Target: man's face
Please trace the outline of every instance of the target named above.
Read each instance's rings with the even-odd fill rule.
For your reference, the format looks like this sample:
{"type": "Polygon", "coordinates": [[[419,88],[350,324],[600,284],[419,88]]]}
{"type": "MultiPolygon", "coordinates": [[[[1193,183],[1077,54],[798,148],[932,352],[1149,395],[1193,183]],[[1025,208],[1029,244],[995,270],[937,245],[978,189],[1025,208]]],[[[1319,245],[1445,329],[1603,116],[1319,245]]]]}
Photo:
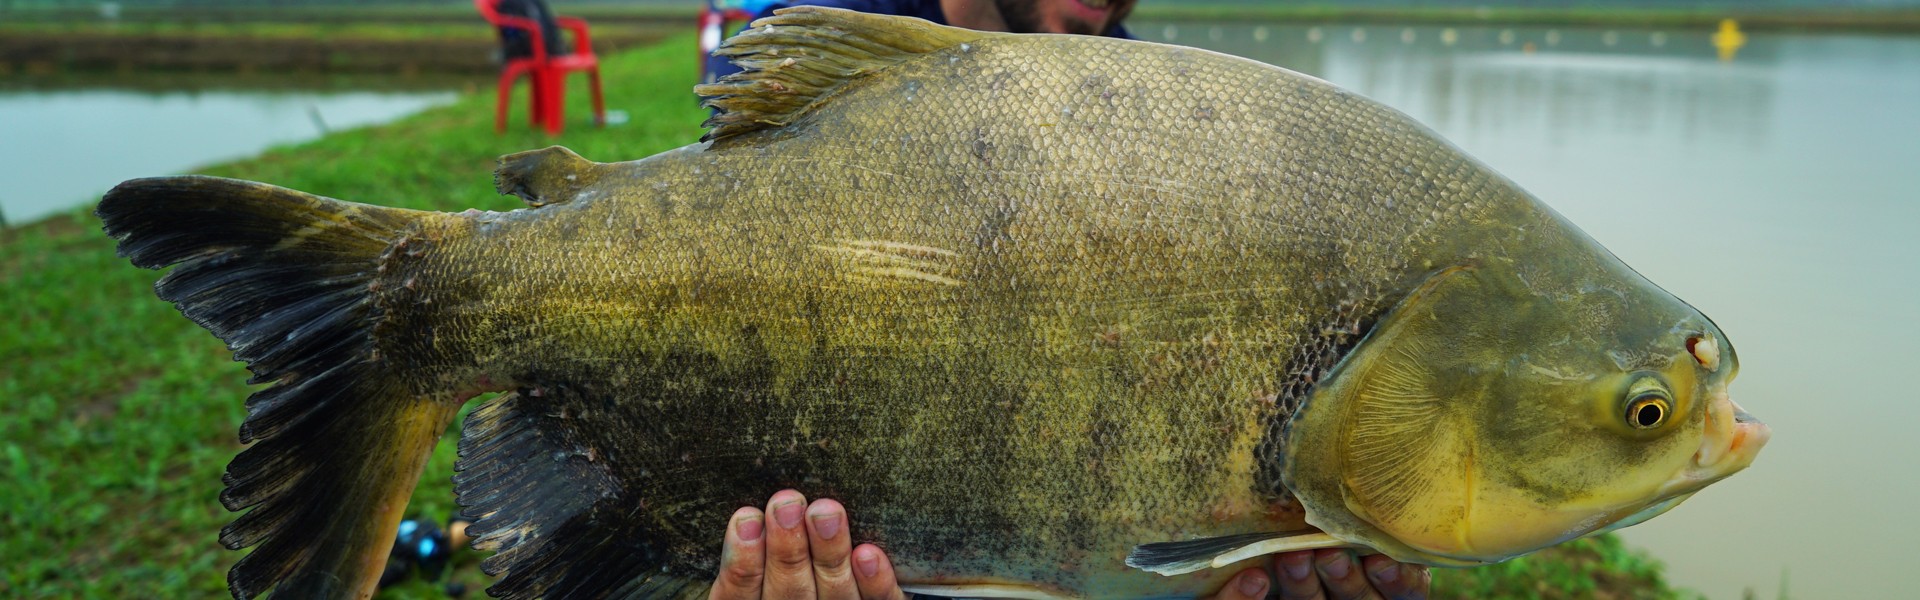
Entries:
{"type": "Polygon", "coordinates": [[[1121,22],[1130,12],[1136,0],[994,0],[1010,30],[1019,33],[1060,33],[1090,35],[1100,35],[1121,22]]]}

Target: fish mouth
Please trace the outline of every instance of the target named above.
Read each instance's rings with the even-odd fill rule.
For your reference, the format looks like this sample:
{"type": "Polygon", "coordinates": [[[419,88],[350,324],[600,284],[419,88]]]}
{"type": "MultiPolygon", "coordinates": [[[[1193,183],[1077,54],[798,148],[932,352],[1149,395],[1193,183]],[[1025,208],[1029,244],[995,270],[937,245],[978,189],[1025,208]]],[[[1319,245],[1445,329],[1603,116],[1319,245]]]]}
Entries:
{"type": "Polygon", "coordinates": [[[1690,494],[1712,483],[1727,477],[1750,466],[1771,436],[1770,428],[1730,399],[1724,382],[1709,390],[1706,420],[1700,448],[1685,469],[1662,487],[1660,498],[1670,498],[1690,494]]]}
{"type": "Polygon", "coordinates": [[[1598,535],[1639,524],[1669,511],[1706,486],[1725,478],[1749,466],[1771,436],[1770,428],[1729,398],[1724,382],[1709,391],[1708,413],[1700,449],[1695,454],[1689,464],[1657,490],[1652,501],[1640,506],[1631,513],[1614,513],[1619,516],[1611,523],[1584,535],[1598,535]]]}

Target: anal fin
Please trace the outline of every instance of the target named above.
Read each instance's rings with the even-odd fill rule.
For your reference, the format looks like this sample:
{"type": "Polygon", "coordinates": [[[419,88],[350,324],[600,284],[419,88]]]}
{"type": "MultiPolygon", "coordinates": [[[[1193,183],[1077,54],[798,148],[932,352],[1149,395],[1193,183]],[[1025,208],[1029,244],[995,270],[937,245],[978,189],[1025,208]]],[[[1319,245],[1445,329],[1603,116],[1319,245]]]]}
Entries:
{"type": "Polygon", "coordinates": [[[1269,554],[1326,548],[1356,548],[1353,544],[1333,537],[1321,531],[1309,529],[1295,532],[1265,532],[1212,537],[1176,542],[1164,542],[1144,544],[1135,547],[1126,560],[1128,566],[1166,576],[1172,576],[1225,566],[1251,558],[1269,554]]]}
{"type": "Polygon", "coordinates": [[[643,529],[636,510],[607,469],[599,451],[579,438],[567,413],[578,415],[593,399],[567,387],[553,387],[531,395],[525,391],[501,395],[474,410],[464,424],[454,482],[459,502],[476,521],[468,528],[477,549],[498,551],[482,563],[483,572],[500,577],[487,594],[502,599],[563,598],[705,599],[711,579],[687,573],[667,574],[662,551],[643,529]]]}

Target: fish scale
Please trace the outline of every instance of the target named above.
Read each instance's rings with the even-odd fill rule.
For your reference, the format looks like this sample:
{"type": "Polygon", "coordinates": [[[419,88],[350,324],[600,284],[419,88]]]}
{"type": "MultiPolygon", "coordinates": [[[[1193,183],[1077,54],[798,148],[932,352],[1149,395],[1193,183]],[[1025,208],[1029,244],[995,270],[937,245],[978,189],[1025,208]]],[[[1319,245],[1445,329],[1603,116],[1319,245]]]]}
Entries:
{"type": "Polygon", "coordinates": [[[500,390],[465,422],[455,485],[499,597],[701,597],[721,558],[713,539],[734,510],[786,487],[846,504],[853,539],[883,545],[910,591],[973,597],[1175,598],[1210,593],[1260,555],[1293,548],[1354,547],[1439,566],[1495,562],[1616,523],[1643,521],[1750,462],[1766,434],[1724,395],[1738,361],[1706,317],[1647,282],[1521,189],[1398,112],[1305,75],[1195,49],[1079,36],[989,34],[831,9],[795,9],[763,21],[719,50],[747,71],[696,89],[717,109],[704,142],[633,162],[595,163],[557,147],[502,157],[495,184],[533,207],[505,213],[421,213],[357,205],[248,182],[195,177],[128,181],[102,201],[101,217],[138,266],[180,265],[186,283],[158,290],[233,346],[291,349],[251,366],[270,386],[244,428],[263,440],[229,468],[230,509],[257,508],[227,528],[230,546],[261,545],[228,576],[236,597],[366,597],[385,535],[440,427],[471,397],[500,390]],[[323,295],[263,317],[246,302],[285,303],[308,292],[323,295]]]}
{"type": "MultiPolygon", "coordinates": [[[[857,537],[885,545],[908,578],[965,580],[987,574],[1081,594],[1165,584],[1118,563],[1139,542],[1270,529],[1268,507],[1285,495],[1255,452],[1285,414],[1262,398],[1284,390],[1281,374],[1352,343],[1359,332],[1326,305],[1375,312],[1418,275],[1383,257],[1419,256],[1413,225],[1380,206],[1406,155],[1453,152],[1396,113],[1306,77],[1190,49],[1039,36],[994,39],[891,66],[885,77],[838,92],[832,104],[787,127],[631,163],[600,165],[592,202],[567,201],[502,218],[491,235],[462,235],[428,259],[502,275],[523,285],[433,306],[499,312],[498,323],[568,314],[580,322],[537,327],[556,346],[618,349],[617,360],[558,367],[565,350],[527,343],[529,326],[461,332],[469,348],[517,347],[482,368],[525,385],[623,379],[633,384],[581,392],[650,408],[625,419],[689,425],[694,431],[608,440],[656,475],[633,481],[611,502],[682,507],[658,519],[683,525],[662,536],[683,569],[712,570],[711,533],[738,507],[785,486],[846,501],[857,537]],[[877,239],[956,252],[953,286],[849,276],[847,265],[814,248],[877,239]],[[715,419],[716,392],[743,386],[742,370],[762,370],[772,378],[754,388],[756,412],[715,419]],[[1197,80],[1247,81],[1250,93],[1147,94],[1197,80]],[[732,481],[697,492],[654,482],[693,463],[708,478],[732,481]],[[1098,584],[1047,559],[1076,554],[1103,557],[1098,584]],[[689,360],[674,393],[656,394],[659,360],[689,360]],[[1113,130],[1166,141],[1119,153],[1109,146],[1113,130]],[[778,181],[689,201],[714,181],[778,181]],[[565,231],[568,223],[645,222],[644,232],[612,228],[565,231]],[[1273,205],[1287,197],[1346,209],[1292,212],[1273,205]],[[618,259],[556,262],[554,256],[603,256],[603,241],[627,250],[618,259]],[[1193,297],[1198,291],[1253,284],[1261,293],[1193,297]],[[913,138],[911,146],[878,149],[845,140],[913,138]],[[644,182],[664,182],[682,200],[664,203],[644,182]],[[635,306],[650,319],[615,319],[604,311],[635,306]],[[1330,138],[1368,146],[1374,153],[1356,159],[1330,138]],[[876,110],[906,99],[906,118],[876,110]],[[1093,343],[1108,329],[1122,331],[1118,344],[1093,343]],[[750,459],[778,465],[762,473],[737,463],[750,459]],[[763,222],[781,223],[778,233],[742,231],[763,222]],[[901,373],[933,373],[929,380],[901,381],[901,373]],[[544,363],[539,375],[514,370],[544,363]]],[[[1458,215],[1457,201],[1435,194],[1393,196],[1401,206],[1458,215]]],[[[599,429],[603,424],[550,423],[551,428],[599,429]]]]}

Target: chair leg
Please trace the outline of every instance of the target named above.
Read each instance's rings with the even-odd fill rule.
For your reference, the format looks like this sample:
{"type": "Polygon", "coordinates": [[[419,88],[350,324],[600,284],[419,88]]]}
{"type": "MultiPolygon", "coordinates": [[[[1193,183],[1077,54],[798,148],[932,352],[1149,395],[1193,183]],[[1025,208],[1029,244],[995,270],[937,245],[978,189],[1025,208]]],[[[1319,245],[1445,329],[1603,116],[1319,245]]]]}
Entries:
{"type": "Polygon", "coordinates": [[[606,119],[601,80],[597,65],[589,70],[591,96],[594,113],[594,121],[597,126],[604,127],[606,123],[606,119]]]}
{"type": "Polygon", "coordinates": [[[547,104],[546,129],[548,135],[559,135],[562,130],[564,119],[564,97],[565,87],[564,72],[557,69],[551,69],[547,77],[547,87],[545,100],[547,104]]]}
{"type": "Polygon", "coordinates": [[[539,69],[528,71],[530,99],[529,126],[536,129],[543,126],[547,112],[546,90],[547,84],[543,71],[539,69]]]}

